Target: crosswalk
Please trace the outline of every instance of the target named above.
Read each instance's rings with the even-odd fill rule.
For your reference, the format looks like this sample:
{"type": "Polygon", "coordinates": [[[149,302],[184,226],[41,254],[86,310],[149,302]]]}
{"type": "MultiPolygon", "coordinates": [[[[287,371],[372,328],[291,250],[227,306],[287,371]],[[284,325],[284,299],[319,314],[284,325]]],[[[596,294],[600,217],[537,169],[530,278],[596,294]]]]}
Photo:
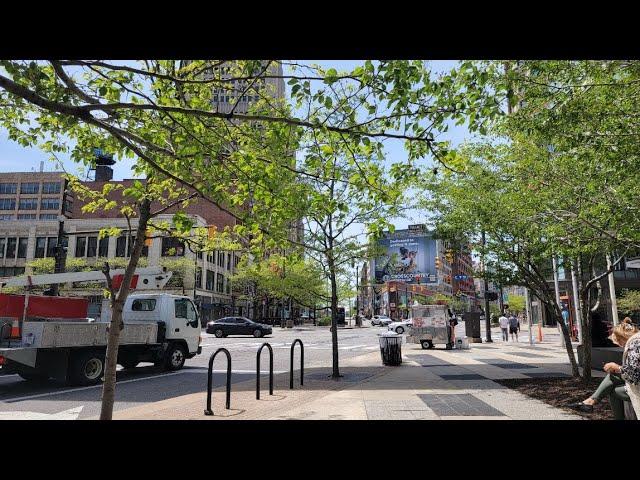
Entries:
{"type": "MultiPolygon", "coordinates": [[[[254,342],[240,342],[223,345],[218,343],[206,343],[202,344],[202,348],[211,348],[223,346],[225,348],[231,350],[257,350],[262,345],[254,342]]],[[[344,351],[355,351],[359,350],[366,351],[371,351],[379,349],[378,345],[357,344],[355,345],[339,345],[338,349],[344,351]]],[[[331,350],[333,346],[329,343],[305,343],[304,346],[305,350],[331,350]]],[[[269,343],[274,350],[288,350],[292,347],[290,342],[281,342],[279,343],[269,343]]]]}

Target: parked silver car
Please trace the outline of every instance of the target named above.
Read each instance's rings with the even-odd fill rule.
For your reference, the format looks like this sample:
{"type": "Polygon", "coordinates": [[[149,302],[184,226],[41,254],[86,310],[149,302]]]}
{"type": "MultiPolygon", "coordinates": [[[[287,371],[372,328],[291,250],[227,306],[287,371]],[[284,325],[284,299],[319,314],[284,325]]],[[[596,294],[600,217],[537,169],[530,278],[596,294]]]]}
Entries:
{"type": "Polygon", "coordinates": [[[373,326],[388,326],[391,322],[392,324],[393,320],[385,315],[374,315],[371,320],[372,327],[373,326]]]}

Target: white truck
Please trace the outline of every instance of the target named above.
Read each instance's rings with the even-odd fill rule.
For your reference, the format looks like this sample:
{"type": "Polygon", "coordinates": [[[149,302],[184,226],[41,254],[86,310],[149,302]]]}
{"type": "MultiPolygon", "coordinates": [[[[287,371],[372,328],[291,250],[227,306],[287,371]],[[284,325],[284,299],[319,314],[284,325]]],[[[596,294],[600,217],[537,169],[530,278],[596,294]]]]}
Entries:
{"type": "MultiPolygon", "coordinates": [[[[100,382],[104,371],[109,319],[103,317],[99,323],[90,318],[66,321],[25,318],[21,322],[19,339],[13,341],[0,335],[0,369],[3,374],[16,373],[26,380],[39,381],[52,377],[72,385],[90,385],[100,382]]],[[[163,369],[176,370],[183,368],[185,360],[201,353],[201,328],[197,310],[190,297],[155,292],[151,293],[132,293],[126,300],[123,311],[124,328],[121,332],[118,353],[118,363],[126,369],[133,368],[141,362],[152,362],[163,369]]],[[[149,275],[153,281],[139,282],[141,288],[156,288],[167,283],[170,273],[149,275]]],[[[38,284],[38,277],[29,278],[29,285],[38,284]]],[[[52,278],[50,274],[46,280],[51,283],[52,278]]],[[[56,274],[62,276],[71,274],[56,274]]]]}

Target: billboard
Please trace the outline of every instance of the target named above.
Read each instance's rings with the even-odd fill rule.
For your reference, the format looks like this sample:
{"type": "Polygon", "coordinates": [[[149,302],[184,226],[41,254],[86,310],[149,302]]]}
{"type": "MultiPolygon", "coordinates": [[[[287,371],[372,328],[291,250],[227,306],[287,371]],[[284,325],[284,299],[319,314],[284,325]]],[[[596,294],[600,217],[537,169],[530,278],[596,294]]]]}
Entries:
{"type": "Polygon", "coordinates": [[[436,249],[436,241],[426,229],[426,225],[411,225],[407,230],[397,230],[392,233],[388,232],[377,242],[382,254],[374,260],[375,277],[376,283],[382,283],[388,281],[398,281],[413,284],[437,284],[437,277],[435,265],[436,249]]]}

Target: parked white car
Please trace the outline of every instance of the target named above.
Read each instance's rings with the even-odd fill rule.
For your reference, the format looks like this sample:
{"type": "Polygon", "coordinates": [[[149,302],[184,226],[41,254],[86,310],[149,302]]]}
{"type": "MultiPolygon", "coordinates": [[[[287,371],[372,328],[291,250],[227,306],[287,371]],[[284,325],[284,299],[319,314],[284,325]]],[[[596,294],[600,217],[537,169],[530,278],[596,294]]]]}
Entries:
{"type": "Polygon", "coordinates": [[[412,319],[405,319],[405,320],[393,322],[388,325],[388,330],[396,332],[398,334],[402,334],[406,333],[409,329],[408,327],[413,326],[412,319]]]}
{"type": "Polygon", "coordinates": [[[387,316],[385,315],[374,315],[371,320],[371,325],[374,326],[386,326],[393,322],[393,320],[387,316]]]}

